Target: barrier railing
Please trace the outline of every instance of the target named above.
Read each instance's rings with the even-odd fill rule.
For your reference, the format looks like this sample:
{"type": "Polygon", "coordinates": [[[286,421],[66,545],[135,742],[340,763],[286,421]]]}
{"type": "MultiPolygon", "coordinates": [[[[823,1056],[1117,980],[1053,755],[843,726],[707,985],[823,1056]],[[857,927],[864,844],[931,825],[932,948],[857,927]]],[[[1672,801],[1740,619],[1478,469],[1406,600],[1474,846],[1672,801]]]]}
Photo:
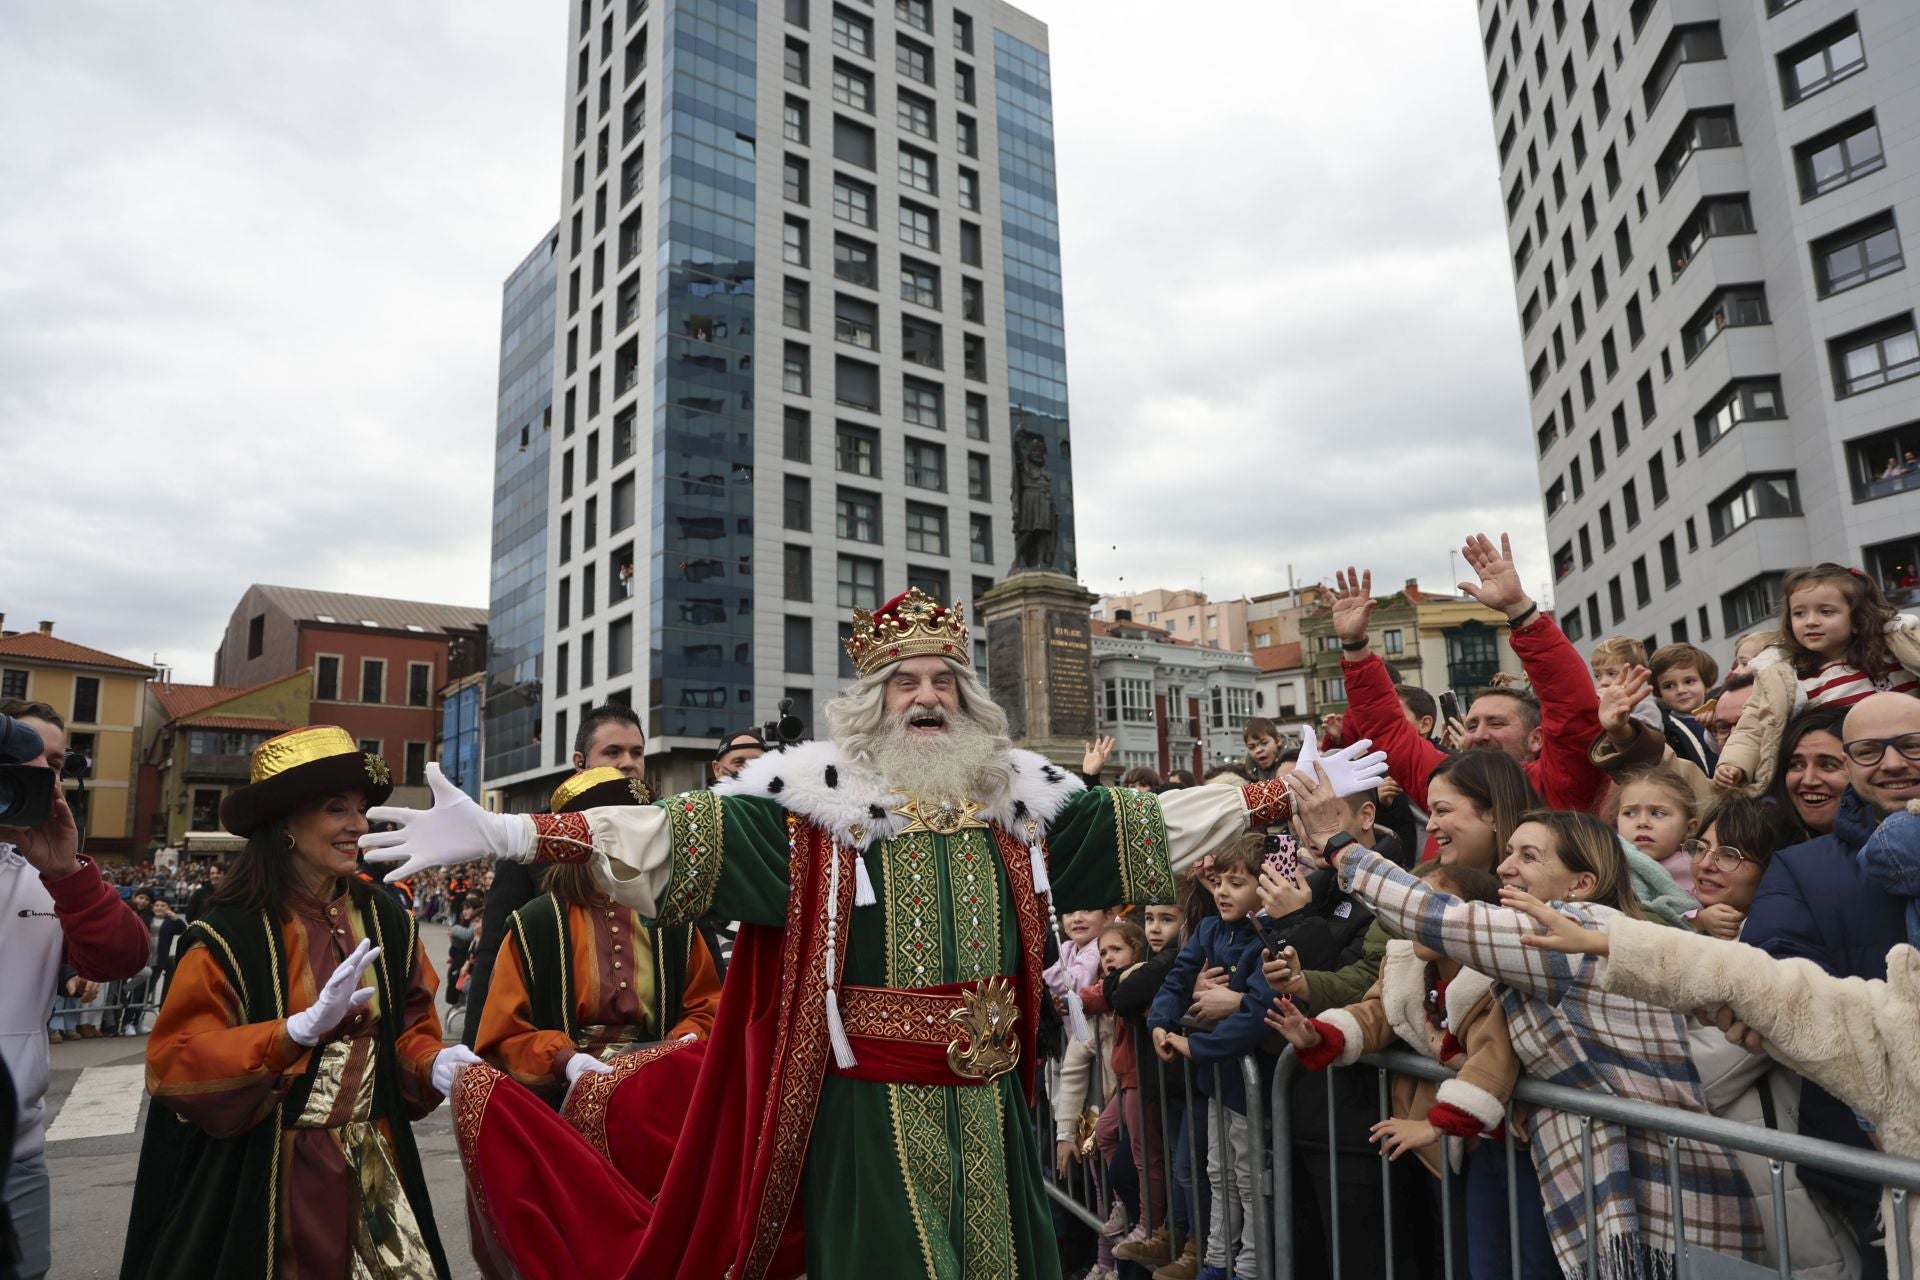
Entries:
{"type": "MultiPolygon", "coordinates": [[[[1581,1119],[1586,1218],[1593,1215],[1594,1124],[1613,1124],[1658,1136],[1666,1155],[1664,1171],[1675,1207],[1682,1205],[1679,1142],[1694,1140],[1767,1160],[1768,1183],[1750,1189],[1771,1204],[1770,1267],[1689,1246],[1687,1221],[1675,1217],[1677,1280],[1793,1274],[1787,1172],[1790,1165],[1876,1184],[1888,1191],[1892,1210],[1883,1225],[1893,1243],[1894,1277],[1914,1280],[1915,1241],[1909,1229],[1908,1203],[1920,1189],[1920,1160],[1896,1157],[1760,1125],[1522,1078],[1508,1106],[1501,1151],[1506,1167],[1507,1252],[1514,1276],[1522,1273],[1518,1162],[1532,1157],[1513,1141],[1513,1105],[1553,1109],[1581,1119]]],[[[1294,1217],[1295,1139],[1291,1098],[1297,1079],[1297,1057],[1290,1048],[1276,1060],[1269,1083],[1252,1055],[1210,1067],[1217,1097],[1225,1071],[1237,1070],[1246,1089],[1250,1160],[1235,1168],[1224,1128],[1211,1123],[1215,1109],[1196,1091],[1193,1065],[1181,1058],[1177,1085],[1185,1102],[1186,1167],[1194,1208],[1191,1233],[1199,1256],[1205,1259],[1209,1228],[1201,1186],[1207,1176],[1200,1152],[1202,1132],[1222,1152],[1224,1205],[1220,1206],[1229,1267],[1241,1234],[1237,1187],[1251,1183],[1256,1269],[1246,1280],[1306,1280],[1295,1264],[1299,1233],[1294,1217]]],[[[1358,1276],[1342,1257],[1341,1149],[1336,1127],[1336,1079],[1342,1069],[1324,1072],[1327,1091],[1327,1276],[1358,1276]]],[[[1048,1177],[1047,1189],[1054,1202],[1095,1231],[1105,1224],[1114,1194],[1096,1157],[1085,1170],[1071,1170],[1064,1188],[1048,1177]]],[[[1167,1105],[1173,1070],[1158,1058],[1141,1061],[1140,1070],[1155,1070],[1162,1104],[1160,1126],[1139,1126],[1149,1142],[1159,1139],[1167,1181],[1163,1222],[1175,1258],[1185,1243],[1175,1221],[1175,1136],[1167,1105]]],[[[1381,1119],[1390,1116],[1389,1073],[1441,1082],[1454,1074],[1433,1060],[1406,1051],[1365,1055],[1360,1064],[1378,1069],[1377,1108],[1381,1119]]],[[[1465,1273],[1457,1252],[1462,1244],[1453,1212],[1462,1193],[1459,1174],[1442,1154],[1438,1204],[1442,1269],[1448,1280],[1465,1273]]],[[[1398,1225],[1390,1162],[1379,1154],[1381,1192],[1379,1226],[1387,1244],[1382,1275],[1393,1280],[1398,1268],[1393,1243],[1398,1225]]],[[[1036,1136],[1043,1167],[1052,1174],[1054,1129],[1050,1091],[1043,1086],[1036,1104],[1036,1136]]],[[[1598,1235],[1587,1231],[1584,1243],[1587,1274],[1596,1274],[1598,1235]]],[[[1089,1101],[1100,1087],[1097,1061],[1089,1101]]],[[[1151,1197],[1139,1197],[1143,1214],[1151,1197]]]]}

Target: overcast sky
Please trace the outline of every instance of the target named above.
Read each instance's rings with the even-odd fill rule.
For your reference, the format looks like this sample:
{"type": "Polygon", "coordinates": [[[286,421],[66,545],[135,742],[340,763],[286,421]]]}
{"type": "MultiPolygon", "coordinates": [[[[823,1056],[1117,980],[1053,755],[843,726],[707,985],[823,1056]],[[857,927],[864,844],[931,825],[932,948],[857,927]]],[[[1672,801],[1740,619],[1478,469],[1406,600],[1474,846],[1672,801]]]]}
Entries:
{"type": "MultiPolygon", "coordinates": [[[[60,635],[205,680],[226,614],[254,581],[485,605],[500,283],[558,214],[567,4],[513,0],[288,5],[235,1],[36,0],[0,13],[0,473],[6,475],[0,597],[9,630],[54,618],[60,635]]],[[[1202,585],[1213,595],[1258,593],[1371,562],[1378,583],[1449,584],[1448,550],[1470,529],[1513,529],[1530,586],[1546,578],[1545,550],[1484,81],[1471,5],[1391,0],[1365,5],[1365,43],[1355,40],[1354,8],[1227,0],[1179,22],[1165,0],[1030,0],[1051,31],[1082,580],[1098,591],[1202,585]]]]}

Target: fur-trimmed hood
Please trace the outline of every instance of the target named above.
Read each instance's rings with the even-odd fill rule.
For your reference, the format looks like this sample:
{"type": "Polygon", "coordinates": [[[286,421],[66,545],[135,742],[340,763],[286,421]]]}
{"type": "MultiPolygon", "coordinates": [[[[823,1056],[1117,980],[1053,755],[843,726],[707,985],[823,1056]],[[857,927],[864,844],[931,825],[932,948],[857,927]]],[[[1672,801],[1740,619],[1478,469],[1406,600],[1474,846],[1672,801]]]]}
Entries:
{"type": "MultiPolygon", "coordinates": [[[[774,799],[787,810],[831,832],[838,841],[859,850],[897,834],[909,821],[895,812],[908,798],[867,765],[850,761],[832,741],[820,740],[768,753],[748,763],[735,778],[719,781],[712,789],[721,795],[758,795],[774,799]]],[[[1011,750],[1012,783],[1002,795],[970,797],[982,805],[979,817],[1020,837],[1041,836],[1072,794],[1085,789],[1080,777],[1027,750],[1011,750]]]]}
{"type": "MultiPolygon", "coordinates": [[[[1398,939],[1389,942],[1381,972],[1383,1009],[1398,1036],[1424,1056],[1438,1058],[1428,1030],[1425,1012],[1427,964],[1414,954],[1412,942],[1398,939]]],[[[1463,967],[1445,990],[1447,1028],[1459,1035],[1478,1003],[1491,992],[1492,979],[1477,971],[1463,967]]]]}

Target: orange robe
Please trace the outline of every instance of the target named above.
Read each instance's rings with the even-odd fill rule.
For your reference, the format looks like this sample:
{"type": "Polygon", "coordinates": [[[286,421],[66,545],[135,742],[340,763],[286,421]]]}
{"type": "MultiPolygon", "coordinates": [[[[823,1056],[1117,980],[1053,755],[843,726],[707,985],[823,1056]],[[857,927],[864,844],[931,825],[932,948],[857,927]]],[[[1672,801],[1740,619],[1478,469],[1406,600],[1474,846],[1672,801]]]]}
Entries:
{"type": "MultiPolygon", "coordinates": [[[[147,1088],[155,1099],[216,1138],[236,1137],[275,1115],[291,1083],[305,1072],[313,1053],[333,1054],[322,1074],[337,1072],[337,1084],[316,1095],[301,1126],[282,1130],[277,1210],[281,1257],[295,1261],[302,1277],[346,1277],[355,1274],[355,1226],[361,1215],[361,1196],[349,1158],[364,1165],[377,1154],[392,1166],[392,1136],[383,1120],[364,1126],[380,1017],[397,1016],[404,1020],[397,1038],[400,1093],[409,1116],[423,1118],[443,1101],[430,1082],[433,1058],[444,1046],[434,999],[438,978],[418,942],[403,1011],[381,1010],[379,997],[311,1049],[289,1038],[286,1020],[244,1023],[242,1000],[205,946],[194,946],[179,962],[147,1046],[147,1088]],[[364,1130],[377,1131],[384,1154],[349,1149],[364,1130]]],[[[329,903],[296,892],[280,922],[289,978],[286,1008],[289,1016],[311,1006],[328,977],[361,940],[360,915],[345,892],[329,903]]],[[[362,985],[377,985],[370,967],[362,985]]]]}
{"type": "MultiPolygon", "coordinates": [[[[639,1028],[639,1040],[674,1040],[690,1034],[705,1040],[711,1033],[721,994],[721,984],[705,941],[697,931],[692,931],[680,1020],[662,1034],[659,1029],[660,993],[650,988],[655,967],[649,952],[655,935],[630,908],[604,905],[591,908],[567,905],[575,1024],[581,1028],[608,1028],[610,1035],[590,1038],[590,1046],[613,1039],[627,1028],[639,1028]]],[[[535,1024],[517,937],[510,930],[502,941],[476,1043],[476,1053],[520,1083],[545,1095],[565,1091],[565,1064],[581,1047],[563,1031],[539,1029],[535,1024]]]]}

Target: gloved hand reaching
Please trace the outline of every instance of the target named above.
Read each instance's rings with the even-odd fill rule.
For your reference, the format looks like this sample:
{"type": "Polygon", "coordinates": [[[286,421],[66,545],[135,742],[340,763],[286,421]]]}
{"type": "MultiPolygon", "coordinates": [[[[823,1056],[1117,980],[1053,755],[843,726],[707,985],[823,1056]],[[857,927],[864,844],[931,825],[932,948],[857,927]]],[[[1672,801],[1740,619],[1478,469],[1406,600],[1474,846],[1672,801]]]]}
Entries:
{"type": "Polygon", "coordinates": [[[612,1074],[613,1066],[587,1053],[576,1052],[567,1061],[563,1070],[569,1088],[582,1076],[588,1074],[612,1074]]]}
{"type": "Polygon", "coordinates": [[[532,857],[535,830],[528,816],[490,813],[445,778],[437,762],[426,765],[426,779],[433,796],[433,807],[424,811],[395,806],[381,806],[368,810],[369,822],[398,824],[399,830],[370,832],[359,839],[368,862],[402,863],[384,878],[389,884],[427,869],[473,861],[489,854],[502,859],[525,861],[532,857]]]}
{"type": "MultiPolygon", "coordinates": [[[[1376,788],[1389,772],[1386,752],[1369,752],[1371,740],[1363,739],[1333,753],[1319,755],[1316,762],[1325,772],[1337,796],[1341,797],[1376,788]]],[[[1312,765],[1305,765],[1295,772],[1312,776],[1312,765]]]]}
{"type": "Polygon", "coordinates": [[[454,1045],[436,1053],[431,1070],[431,1082],[435,1090],[445,1096],[450,1096],[453,1083],[460,1070],[467,1066],[484,1064],[483,1060],[464,1045],[454,1045]]]}
{"type": "Polygon", "coordinates": [[[372,1000],[376,988],[359,986],[363,972],[381,955],[381,950],[373,946],[371,940],[362,940],[352,953],[338,965],[326,981],[313,1005],[287,1018],[287,1031],[290,1038],[300,1045],[311,1047],[372,1000]]]}

